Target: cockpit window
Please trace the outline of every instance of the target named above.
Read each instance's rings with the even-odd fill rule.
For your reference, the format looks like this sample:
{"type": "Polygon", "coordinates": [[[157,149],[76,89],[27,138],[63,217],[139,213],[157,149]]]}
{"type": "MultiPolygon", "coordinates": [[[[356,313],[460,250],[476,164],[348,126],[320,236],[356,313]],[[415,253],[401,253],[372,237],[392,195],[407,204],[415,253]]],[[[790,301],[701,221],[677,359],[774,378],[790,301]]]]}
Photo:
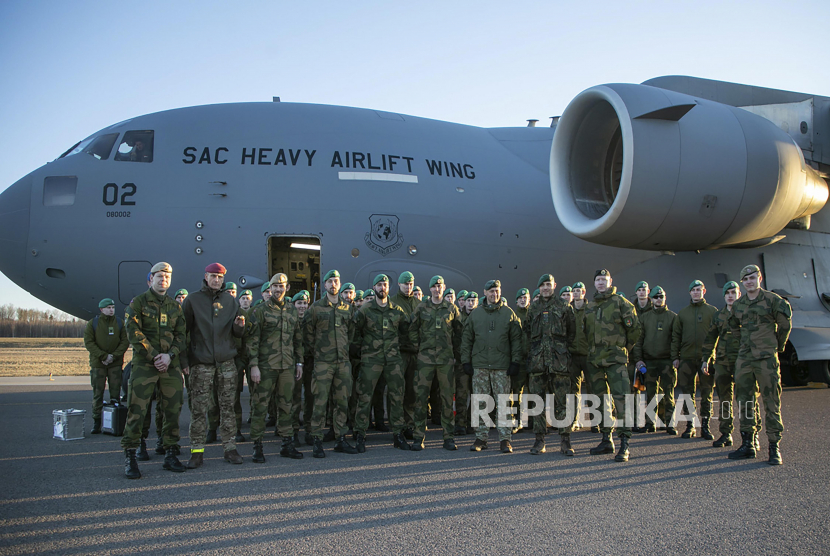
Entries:
{"type": "Polygon", "coordinates": [[[154,130],[143,130],[141,131],[130,131],[126,132],[119,146],[114,160],[121,161],[146,162],[152,162],[153,156],[154,130]]]}
{"type": "Polygon", "coordinates": [[[59,158],[75,155],[83,152],[91,155],[100,160],[105,160],[109,158],[113,146],[118,136],[118,133],[112,133],[86,139],[78,143],[69,150],[61,155],[59,158]]]}

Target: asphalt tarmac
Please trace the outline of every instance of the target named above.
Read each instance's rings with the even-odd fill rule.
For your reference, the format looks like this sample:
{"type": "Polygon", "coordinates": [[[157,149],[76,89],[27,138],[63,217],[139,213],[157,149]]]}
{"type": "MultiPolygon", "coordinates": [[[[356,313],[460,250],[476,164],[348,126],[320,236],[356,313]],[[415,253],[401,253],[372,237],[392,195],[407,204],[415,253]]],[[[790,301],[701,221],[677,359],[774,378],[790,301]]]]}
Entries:
{"type": "MultiPolygon", "coordinates": [[[[787,388],[783,396],[785,435],[781,445],[785,465],[776,468],[766,465],[767,436],[762,435],[762,457],[748,461],[730,461],[725,455],[734,448],[716,449],[703,439],[685,440],[660,433],[633,436],[631,462],[615,463],[612,456],[589,456],[588,452],[600,439],[585,429],[572,435],[577,455],[571,459],[559,454],[557,435],[548,436],[548,454],[529,456],[533,434],[514,435],[514,454],[500,454],[495,430],[485,453],[469,452],[472,436],[460,437],[456,453],[443,450],[440,429],[427,432],[427,449],[419,453],[392,449],[390,433],[370,432],[365,455],[334,454],[328,442],[326,459],[312,459],[310,447],[303,446],[304,460],[279,458],[279,441],[270,430],[266,436],[264,465],[251,463],[252,442],[240,443],[243,466],[225,463],[220,443],[207,447],[204,467],[181,474],[162,470],[163,456],[154,454],[155,428],[150,431],[151,462],[139,462],[143,478],[132,482],[123,477],[124,460],[118,437],[91,434],[91,389],[85,379],[1,379],[0,378],[0,554],[132,554],[156,552],[182,554],[639,554],[827,554],[830,546],[830,428],[830,389],[787,388]],[[52,439],[52,409],[87,409],[86,439],[73,441],[52,439]]],[[[186,448],[189,413],[185,407],[181,417],[182,443],[186,448]]],[[[247,418],[248,394],[242,394],[247,418]]]]}

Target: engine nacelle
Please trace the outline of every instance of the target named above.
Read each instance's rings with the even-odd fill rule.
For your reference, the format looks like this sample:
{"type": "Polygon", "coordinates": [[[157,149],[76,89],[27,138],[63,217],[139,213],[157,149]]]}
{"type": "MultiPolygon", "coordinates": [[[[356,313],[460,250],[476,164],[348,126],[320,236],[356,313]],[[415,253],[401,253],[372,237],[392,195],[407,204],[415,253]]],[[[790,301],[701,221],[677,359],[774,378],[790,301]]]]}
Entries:
{"type": "Polygon", "coordinates": [[[590,88],[573,99],[562,115],[554,135],[550,161],[551,191],[556,212],[565,229],[585,240],[610,246],[654,250],[696,250],[769,242],[792,220],[817,213],[828,200],[828,185],[805,161],[800,149],[791,137],[768,120],[741,109],[645,85],[611,84],[590,88]]]}

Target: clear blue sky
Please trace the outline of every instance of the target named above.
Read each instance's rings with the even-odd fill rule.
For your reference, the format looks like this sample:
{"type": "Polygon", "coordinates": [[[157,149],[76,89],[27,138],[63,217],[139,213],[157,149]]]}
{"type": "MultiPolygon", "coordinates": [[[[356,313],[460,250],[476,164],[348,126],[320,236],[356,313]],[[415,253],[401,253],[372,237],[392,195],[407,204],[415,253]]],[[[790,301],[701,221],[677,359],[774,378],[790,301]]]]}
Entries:
{"type": "MultiPolygon", "coordinates": [[[[718,1],[468,2],[167,2],[70,2],[2,0],[0,12],[0,190],[58,155],[87,135],[129,117],[171,108],[210,103],[281,100],[367,107],[480,126],[522,126],[529,117],[542,121],[563,111],[572,96],[593,85],[611,82],[640,82],[659,75],[681,74],[830,96],[830,75],[825,67],[827,45],[818,23],[830,20],[830,1],[718,1]]],[[[41,308],[48,307],[0,275],[0,303],[41,308]]]]}

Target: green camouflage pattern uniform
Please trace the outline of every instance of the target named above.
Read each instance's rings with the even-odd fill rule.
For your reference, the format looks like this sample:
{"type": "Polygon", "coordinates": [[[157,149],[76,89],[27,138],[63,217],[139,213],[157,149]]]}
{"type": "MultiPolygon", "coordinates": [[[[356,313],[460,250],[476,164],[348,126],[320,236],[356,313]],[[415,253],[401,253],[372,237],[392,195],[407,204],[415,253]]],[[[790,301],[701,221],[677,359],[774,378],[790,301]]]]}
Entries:
{"type": "MultiPolygon", "coordinates": [[[[231,337],[238,354],[234,359],[238,374],[234,402],[234,412],[236,420],[236,431],[241,430],[242,420],[243,417],[242,412],[241,395],[244,389],[244,380],[247,375],[249,385],[250,383],[250,372],[247,367],[248,363],[247,349],[245,339],[250,331],[250,325],[247,320],[249,312],[240,308],[240,314],[246,317],[246,325],[242,337],[231,337]]],[[[220,420],[220,414],[218,402],[218,390],[214,387],[212,396],[209,398],[208,425],[209,430],[214,430],[218,428],[220,420]]]]}
{"type": "MultiPolygon", "coordinates": [[[[521,423],[521,411],[522,393],[528,391],[528,371],[527,367],[528,347],[526,335],[522,334],[522,347],[520,368],[519,373],[515,376],[511,377],[511,393],[513,397],[511,404],[516,410],[516,417],[521,423]]],[[[519,320],[522,327],[524,329],[530,305],[525,308],[517,307],[514,311],[519,320]]]]}
{"type": "Polygon", "coordinates": [[[279,435],[284,438],[292,437],[291,407],[295,385],[296,364],[303,361],[303,341],[299,315],[292,303],[284,298],[279,304],[273,295],[268,301],[258,306],[251,314],[250,332],[246,341],[249,367],[258,366],[261,376],[260,382],[253,387],[252,400],[252,418],[250,432],[252,441],[259,440],[263,438],[268,403],[272,396],[276,396],[278,407],[278,419],[277,430],[279,435]]]}
{"type": "MultiPolygon", "coordinates": [[[[403,412],[405,425],[407,428],[414,429],[416,406],[416,397],[414,387],[417,362],[417,354],[412,346],[407,345],[403,347],[402,355],[404,376],[404,393],[403,412]]],[[[411,314],[419,303],[418,299],[414,295],[408,296],[404,295],[400,290],[395,295],[390,297],[390,300],[403,309],[408,319],[411,318],[411,314]]],[[[387,406],[392,405],[387,392],[387,406]]],[[[387,407],[387,411],[391,412],[391,408],[387,407]]],[[[391,422],[391,414],[389,417],[391,422]]]]}
{"type": "Polygon", "coordinates": [[[311,381],[314,364],[314,359],[310,357],[311,349],[303,334],[304,360],[303,374],[301,380],[295,383],[292,400],[291,415],[292,429],[294,433],[299,433],[301,426],[300,415],[302,409],[303,422],[306,432],[311,435],[311,418],[313,410],[313,396],[311,392],[311,381]]]}
{"type": "Polygon", "coordinates": [[[582,384],[585,383],[587,393],[593,393],[590,380],[588,380],[588,366],[587,362],[588,346],[584,330],[584,324],[585,309],[587,305],[587,300],[583,300],[581,307],[577,308],[575,303],[571,304],[574,312],[575,322],[575,340],[569,345],[570,357],[571,393],[575,396],[574,399],[576,411],[573,427],[576,428],[578,424],[582,384]]]}
{"type": "MultiPolygon", "coordinates": [[[[677,314],[670,310],[665,306],[655,307],[639,316],[642,327],[642,334],[633,349],[633,354],[631,358],[634,362],[643,361],[646,367],[645,381],[646,389],[646,399],[649,404],[658,394],[658,386],[665,392],[663,410],[656,409],[655,412],[661,419],[666,426],[674,426],[673,417],[675,406],[673,394],[677,379],[676,371],[672,365],[671,350],[673,327],[677,314]]],[[[647,416],[647,422],[651,422],[647,416]]]]}
{"type": "MultiPolygon", "coordinates": [[[[553,294],[548,298],[541,297],[531,305],[523,327],[525,341],[528,348],[529,393],[541,396],[545,401],[548,392],[553,394],[553,412],[549,408],[533,418],[533,431],[537,434],[545,434],[547,430],[547,414],[552,412],[558,422],[566,418],[568,396],[572,389],[569,346],[574,342],[576,335],[576,323],[573,308],[553,294]]],[[[573,418],[567,426],[558,428],[559,434],[569,434],[573,429],[573,418]]]]}
{"type": "MultiPolygon", "coordinates": [[[[593,300],[586,305],[583,328],[588,342],[588,365],[594,394],[604,398],[609,394],[613,397],[614,408],[619,419],[624,420],[625,396],[631,393],[631,385],[627,370],[628,354],[640,337],[641,327],[633,304],[623,297],[616,294],[616,287],[611,287],[603,293],[595,292],[593,300]]],[[[615,428],[610,427],[612,409],[611,404],[603,402],[603,421],[601,427],[603,434],[611,434],[615,428]]],[[[620,437],[631,437],[631,428],[623,424],[619,431],[620,437]]]]}
{"type": "MultiPolygon", "coordinates": [[[[163,425],[164,421],[162,407],[161,396],[157,382],[156,384],[154,392],[150,399],[142,425],[142,429],[141,438],[148,439],[152,420],[152,411],[153,401],[155,401],[155,426],[158,439],[163,437],[163,425]]],[[[129,304],[125,309],[124,325],[126,330],[126,324],[131,318],[133,314],[129,304]]],[[[126,387],[129,388],[129,380],[126,387]]],[[[122,389],[123,387],[123,378],[122,380],[122,389]]],[[[189,388],[188,390],[188,398],[189,396],[189,388]]]]}
{"type": "MultiPolygon", "coordinates": [[[[472,395],[492,395],[498,409],[499,396],[510,396],[510,378],[506,373],[511,363],[520,364],[522,345],[522,329],[518,318],[503,298],[492,305],[484,298],[479,306],[470,313],[462,331],[461,358],[462,364],[470,363],[475,371],[472,378],[472,395]]],[[[476,429],[476,438],[486,443],[489,433],[489,427],[482,421],[476,429]]],[[[509,426],[500,426],[496,423],[500,441],[511,440],[513,429],[509,426]]],[[[483,402],[479,401],[478,411],[483,410],[483,402]]]]}
{"type": "Polygon", "coordinates": [[[712,414],[712,405],[714,386],[714,376],[705,374],[701,370],[703,358],[703,345],[712,320],[719,310],[702,299],[697,302],[692,302],[678,312],[673,326],[671,356],[672,360],[681,360],[677,372],[677,386],[681,394],[689,395],[692,406],[696,411],[696,380],[700,385],[701,393],[700,418],[710,418],[712,414]]]}
{"type": "Polygon", "coordinates": [[[161,405],[164,416],[163,435],[163,444],[166,449],[176,446],[179,440],[179,418],[182,404],[183,384],[179,358],[185,353],[186,325],[182,310],[178,303],[165,295],[159,295],[150,289],[134,298],[130,305],[130,317],[126,325],[128,339],[133,350],[132,368],[129,381],[128,412],[121,447],[125,449],[137,449],[140,444],[143,420],[157,384],[161,395],[161,405]],[[160,372],[154,367],[153,358],[162,353],[169,353],[172,358],[167,372],[160,372]]]}
{"type": "Polygon", "coordinates": [[[358,393],[355,420],[355,432],[365,435],[368,426],[373,394],[377,383],[381,375],[385,378],[388,390],[389,410],[389,422],[393,433],[401,433],[405,427],[403,412],[404,402],[404,380],[402,351],[410,346],[408,339],[409,331],[409,319],[402,307],[390,300],[385,307],[381,307],[375,299],[367,302],[354,314],[354,341],[359,347],[361,355],[360,361],[361,369],[356,388],[358,393]]]}
{"type": "MultiPolygon", "coordinates": [[[[703,361],[711,365],[714,361],[714,381],[721,407],[720,411],[719,430],[721,434],[730,435],[734,429],[734,413],[733,408],[735,369],[741,342],[741,333],[740,326],[736,320],[732,318],[732,311],[727,307],[723,307],[713,318],[702,349],[703,361]]],[[[755,431],[760,431],[760,414],[755,411],[755,431]]]]}
{"type": "Polygon", "coordinates": [[[97,325],[93,327],[94,318],[87,323],[84,333],[84,344],[89,353],[90,375],[93,396],[92,415],[94,419],[100,419],[102,414],[105,385],[109,385],[110,402],[120,401],[120,394],[122,379],[122,371],[124,354],[129,346],[125,325],[117,317],[101,314],[97,317],[97,325]],[[109,354],[113,354],[113,361],[108,365],[104,365],[103,361],[109,354]]]}
{"type": "Polygon", "coordinates": [[[311,305],[304,316],[302,323],[304,341],[310,347],[314,360],[311,388],[314,402],[311,419],[312,436],[316,439],[322,440],[330,392],[333,400],[333,425],[336,437],[344,436],[347,431],[348,402],[352,389],[352,381],[349,357],[349,347],[352,341],[354,325],[352,319],[354,310],[352,306],[338,298],[335,304],[330,302],[326,293],[322,298],[311,305]]]}
{"type": "MultiPolygon", "coordinates": [[[[463,372],[460,359],[457,358],[455,372],[455,422],[457,426],[465,428],[471,426],[470,413],[470,405],[471,377],[463,372]]],[[[459,321],[461,325],[463,334],[463,329],[469,317],[470,316],[465,307],[459,311],[460,315],[459,321]]]]}
{"type": "Polygon", "coordinates": [[[778,354],[784,351],[792,326],[792,310],[788,302],[775,293],[759,288],[759,293],[754,301],[746,295],[735,301],[732,310],[733,319],[740,327],[740,346],[735,367],[735,388],[739,411],[741,432],[752,432],[756,426],[756,413],[755,400],[758,388],[764,404],[766,433],[770,442],[779,442],[784,429],[780,409],[780,399],[782,390],[778,354]]]}
{"type": "Polygon", "coordinates": [[[455,391],[455,382],[454,361],[461,358],[459,352],[463,327],[458,309],[453,303],[443,300],[437,305],[429,298],[424,302],[418,305],[411,315],[409,331],[409,341],[418,350],[415,389],[417,401],[416,408],[414,438],[417,444],[425,435],[431,384],[437,379],[441,400],[441,423],[444,440],[452,439],[454,435],[453,399],[455,391]]]}

